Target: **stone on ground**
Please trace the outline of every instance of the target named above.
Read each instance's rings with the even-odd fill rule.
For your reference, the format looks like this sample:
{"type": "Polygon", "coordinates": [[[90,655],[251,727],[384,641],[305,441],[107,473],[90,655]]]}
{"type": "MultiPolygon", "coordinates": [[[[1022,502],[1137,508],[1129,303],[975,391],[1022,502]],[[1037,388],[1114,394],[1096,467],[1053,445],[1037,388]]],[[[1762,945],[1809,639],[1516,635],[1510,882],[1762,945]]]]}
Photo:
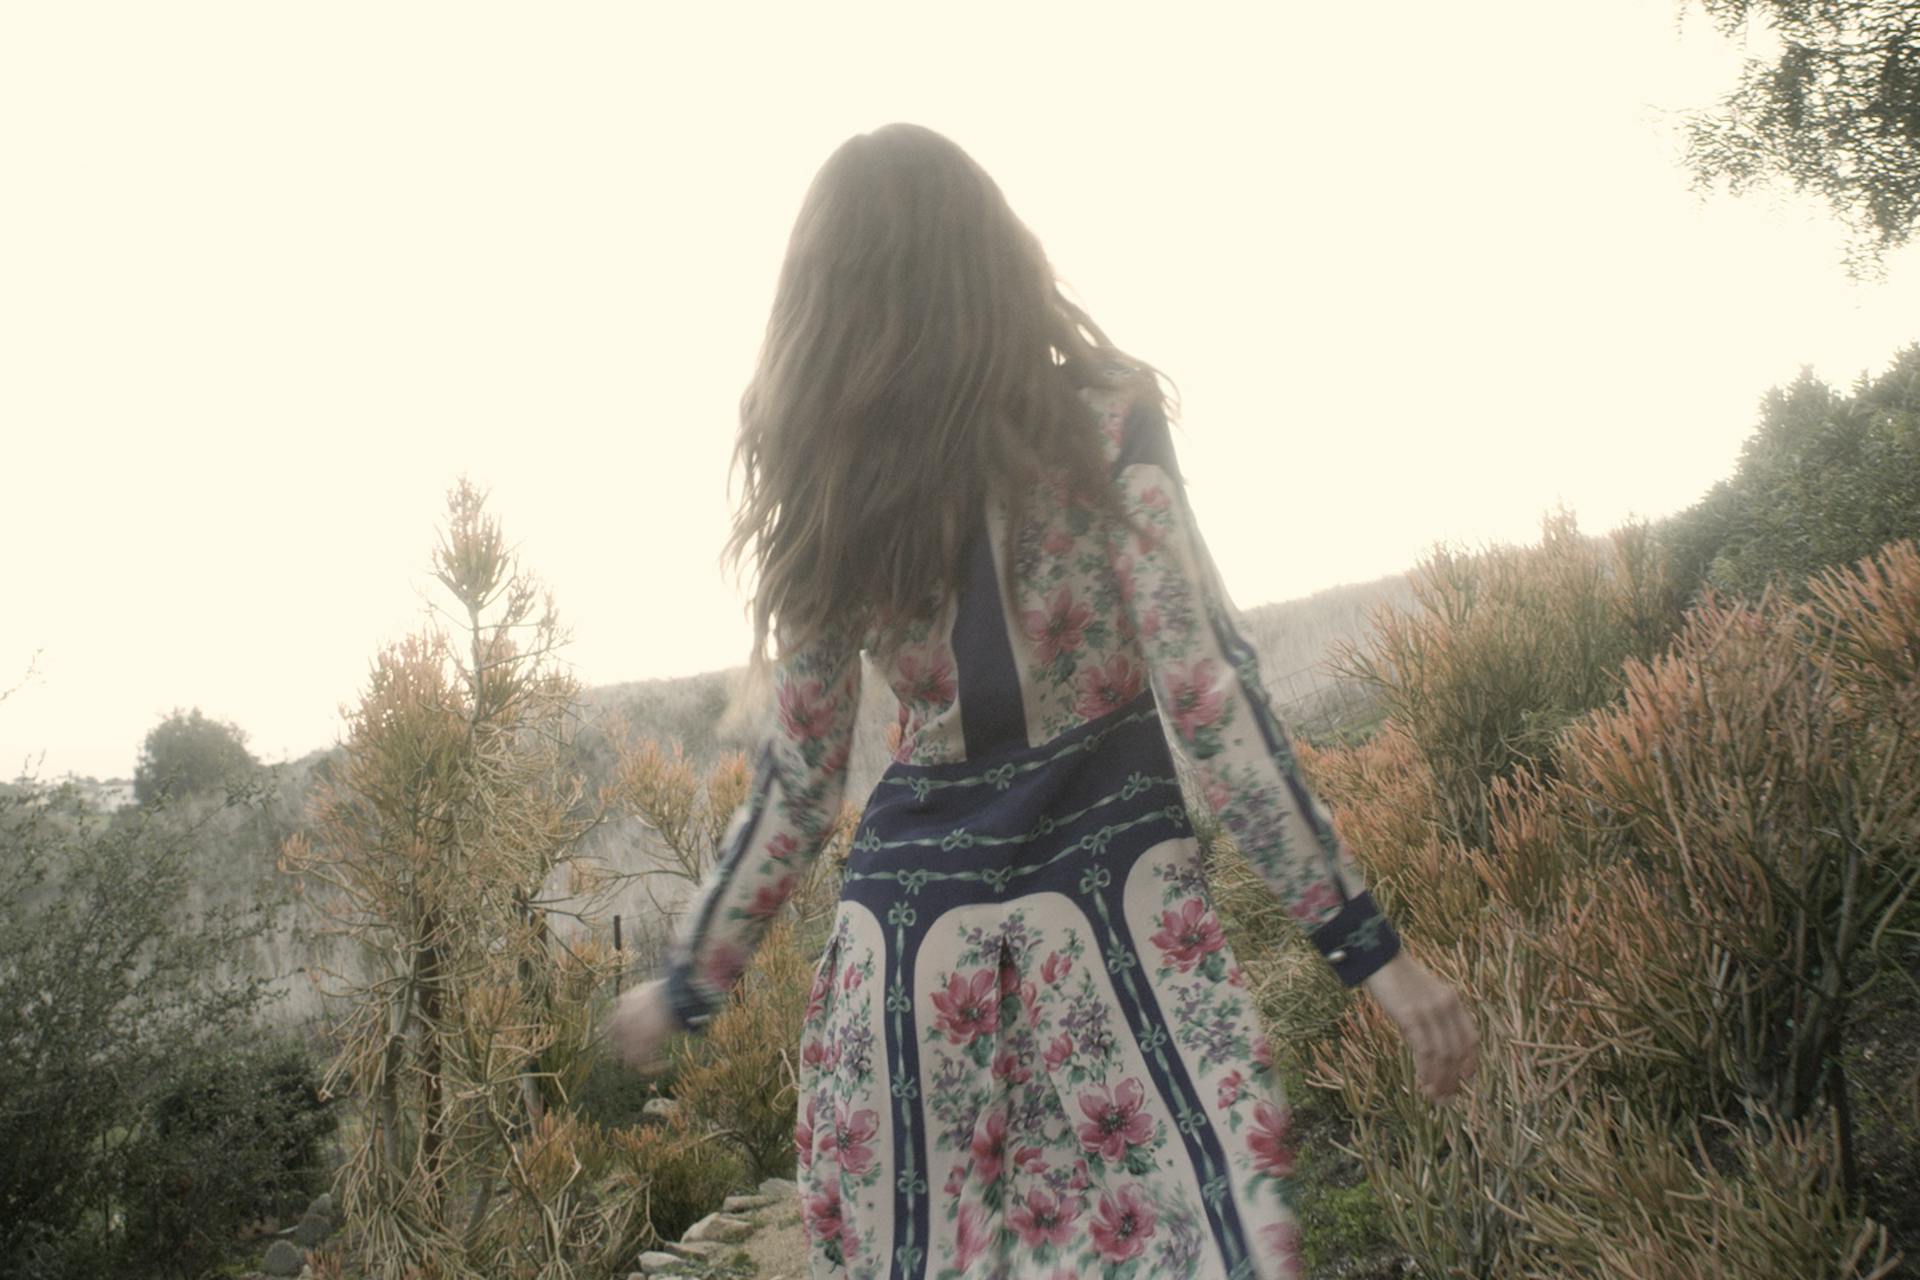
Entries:
{"type": "Polygon", "coordinates": [[[289,1240],[276,1240],[268,1247],[262,1267],[268,1276],[290,1277],[299,1275],[305,1263],[305,1255],[303,1250],[289,1240]]]}
{"type": "Polygon", "coordinates": [[[754,1225],[745,1219],[717,1211],[704,1217],[683,1233],[682,1240],[691,1242],[714,1241],[725,1243],[734,1243],[745,1239],[753,1233],[754,1225]]]}

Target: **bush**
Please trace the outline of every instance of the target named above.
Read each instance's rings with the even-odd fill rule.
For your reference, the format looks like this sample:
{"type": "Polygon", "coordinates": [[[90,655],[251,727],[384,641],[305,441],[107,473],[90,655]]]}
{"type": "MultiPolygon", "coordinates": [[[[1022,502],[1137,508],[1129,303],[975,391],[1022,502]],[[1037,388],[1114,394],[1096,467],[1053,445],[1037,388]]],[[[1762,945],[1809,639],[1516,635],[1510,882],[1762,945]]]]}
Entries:
{"type": "Polygon", "coordinates": [[[1489,786],[1521,765],[1548,767],[1551,744],[1561,729],[1580,714],[1611,701],[1620,689],[1622,661],[1657,653],[1679,620],[1681,600],[1647,525],[1630,523],[1603,542],[1581,536],[1570,514],[1548,516],[1539,547],[1497,547],[1473,556],[1440,550],[1415,570],[1415,611],[1380,610],[1369,645],[1339,645],[1337,666],[1377,694],[1387,714],[1406,733],[1431,772],[1447,834],[1466,845],[1485,848],[1490,837],[1489,786]]]}
{"type": "Polygon", "coordinates": [[[1744,443],[1735,475],[1716,484],[1698,503],[1659,525],[1660,540],[1673,557],[1679,581],[1691,596],[1707,587],[1723,593],[1755,598],[1771,581],[1788,594],[1804,598],[1807,583],[1824,568],[1856,562],[1891,541],[1920,536],[1920,344],[1897,353],[1887,370],[1875,379],[1862,378],[1850,394],[1840,394],[1805,372],[1791,385],[1768,392],[1754,434],[1744,443]]]}
{"type": "Polygon", "coordinates": [[[324,1140],[337,1128],[337,1116],[321,1093],[315,1064],[299,1043],[283,1043],[203,1052],[176,1067],[148,1110],[154,1151],[145,1185],[134,1189],[129,1228],[154,1258],[185,1275],[222,1259],[239,1227],[260,1216],[289,1217],[326,1186],[328,1172],[323,1151],[324,1140]]]}
{"type": "Polygon", "coordinates": [[[163,1152],[144,1123],[160,1087],[191,1061],[247,1041],[266,996],[264,979],[242,974],[239,962],[270,921],[264,911],[190,910],[190,857],[198,828],[172,822],[163,805],[101,819],[71,785],[37,796],[22,792],[0,797],[0,1097],[0,1275],[95,1275],[124,1255],[143,1259],[154,1252],[123,1215],[156,1174],[163,1152]]]}
{"type": "MultiPolygon", "coordinates": [[[[1393,877],[1410,916],[1446,923],[1446,942],[1409,937],[1425,963],[1462,991],[1482,1021],[1482,1070],[1459,1108],[1437,1111],[1416,1094],[1401,1036],[1372,1002],[1353,1002],[1334,1037],[1315,1048],[1315,1084],[1339,1089],[1356,1122],[1356,1147],[1396,1237],[1430,1273],[1861,1278],[1891,1274],[1887,1234],[1875,1219],[1913,1198],[1912,1181],[1875,1183],[1882,1208],[1863,1199],[1870,1181],[1857,1166],[1848,1049],[1872,992],[1895,988],[1910,962],[1895,941],[1912,935],[1920,873],[1920,549],[1906,542],[1808,585],[1804,605],[1770,590],[1753,606],[1710,599],[1690,613],[1670,652],[1650,662],[1628,661],[1619,702],[1591,712],[1559,737],[1547,769],[1523,767],[1489,787],[1490,847],[1464,850],[1447,875],[1393,877]],[[1485,904],[1471,922],[1453,901],[1460,864],[1481,883],[1485,904]]],[[[1380,832],[1407,831],[1403,813],[1377,822],[1380,832]]],[[[1362,775],[1350,759],[1327,775],[1362,775]]]]}
{"type": "Polygon", "coordinates": [[[643,1246],[678,1239],[686,1229],[719,1206],[727,1194],[745,1183],[747,1170],[740,1153],[720,1135],[702,1131],[681,1112],[662,1124],[636,1126],[607,1134],[611,1150],[639,1184],[644,1228],[637,1243],[643,1246]]]}
{"type": "Polygon", "coordinates": [[[794,1135],[799,1038],[812,976],[809,958],[799,944],[797,926],[791,919],[780,919],[771,926],[726,1007],[698,1038],[686,1038],[675,1048],[675,1095],[683,1108],[738,1149],[754,1181],[773,1176],[791,1176],[795,1166],[794,1135]]]}

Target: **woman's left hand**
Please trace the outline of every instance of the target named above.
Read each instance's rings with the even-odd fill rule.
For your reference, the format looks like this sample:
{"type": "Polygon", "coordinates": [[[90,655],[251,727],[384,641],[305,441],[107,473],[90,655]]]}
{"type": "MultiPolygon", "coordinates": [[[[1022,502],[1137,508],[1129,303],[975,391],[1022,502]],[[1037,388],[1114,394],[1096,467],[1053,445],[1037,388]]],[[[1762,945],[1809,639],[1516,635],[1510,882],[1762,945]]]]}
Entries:
{"type": "Polygon", "coordinates": [[[660,1074],[669,1064],[664,1045],[681,1029],[667,996],[665,979],[655,979],[624,993],[617,1001],[607,1027],[607,1035],[616,1058],[626,1066],[645,1075],[660,1074]]]}

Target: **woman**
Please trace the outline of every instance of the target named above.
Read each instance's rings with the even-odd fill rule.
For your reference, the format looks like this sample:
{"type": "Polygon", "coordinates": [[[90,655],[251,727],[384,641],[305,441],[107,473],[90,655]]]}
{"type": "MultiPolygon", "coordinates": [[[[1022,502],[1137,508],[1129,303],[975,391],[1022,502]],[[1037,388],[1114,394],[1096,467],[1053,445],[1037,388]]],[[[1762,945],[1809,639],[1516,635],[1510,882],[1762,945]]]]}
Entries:
{"type": "Polygon", "coordinates": [[[775,639],[778,715],[717,869],[684,919],[665,977],[627,995],[611,1032],[624,1058],[650,1070],[668,1034],[705,1025],[824,841],[841,799],[865,653],[901,702],[896,756],[866,804],[803,1026],[796,1150],[815,1276],[1298,1276],[1287,1108],[1240,969],[1220,934],[1165,730],[1193,761],[1201,796],[1348,987],[1365,982],[1408,1036],[1428,1096],[1447,1097],[1472,1070],[1477,1033],[1454,993],[1408,955],[1296,765],[1185,499],[1157,374],[1119,351],[1059,289],[1041,247],[971,157],[936,132],[897,123],[848,140],[815,177],[794,230],[757,371],[743,398],[738,454],[746,485],[729,552],[757,561],[755,661],[775,639]]]}

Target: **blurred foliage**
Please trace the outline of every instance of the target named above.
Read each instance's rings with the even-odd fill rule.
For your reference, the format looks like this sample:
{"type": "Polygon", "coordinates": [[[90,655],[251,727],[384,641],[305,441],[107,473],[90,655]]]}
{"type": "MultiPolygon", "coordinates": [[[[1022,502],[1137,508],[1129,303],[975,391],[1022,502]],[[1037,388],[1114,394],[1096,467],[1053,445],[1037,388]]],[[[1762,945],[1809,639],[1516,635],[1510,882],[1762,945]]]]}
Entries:
{"type": "Polygon", "coordinates": [[[1690,594],[1708,588],[1754,597],[1771,581],[1788,594],[1804,598],[1809,580],[1823,568],[1853,563],[1894,539],[1920,536],[1920,343],[1902,350],[1879,377],[1860,379],[1851,394],[1841,395],[1805,372],[1790,386],[1767,393],[1756,432],[1745,442],[1735,475],[1716,484],[1699,502],[1660,525],[1660,540],[1673,559],[1676,577],[1690,594]]]}
{"type": "Polygon", "coordinates": [[[1856,274],[1873,271],[1885,252],[1909,242],[1920,223],[1920,8],[1910,0],[1699,0],[1723,34],[1742,39],[1757,20],[1779,40],[1779,51],[1765,59],[1747,58],[1738,84],[1713,111],[1695,113],[1689,122],[1687,161],[1701,187],[1725,181],[1735,193],[1774,180],[1820,196],[1853,233],[1850,263],[1856,274]]]}

